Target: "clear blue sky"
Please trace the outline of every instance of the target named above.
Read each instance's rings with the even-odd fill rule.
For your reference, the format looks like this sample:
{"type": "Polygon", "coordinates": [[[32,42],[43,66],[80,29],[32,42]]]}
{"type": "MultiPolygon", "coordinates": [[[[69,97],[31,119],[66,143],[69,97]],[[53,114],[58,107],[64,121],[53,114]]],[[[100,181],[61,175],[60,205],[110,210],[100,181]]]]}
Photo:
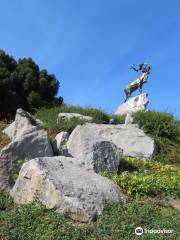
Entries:
{"type": "Polygon", "coordinates": [[[123,100],[124,96],[123,91],[125,85],[135,78],[137,73],[130,70],[130,65],[139,63],[143,61],[151,63],[153,67],[149,82],[144,88],[144,91],[148,92],[150,101],[149,108],[156,110],[173,112],[176,116],[180,117],[180,1],[178,0],[104,0],[1,0],[0,3],[0,47],[16,58],[31,57],[38,63],[41,69],[46,68],[50,73],[54,73],[61,84],[60,94],[64,99],[66,103],[73,104],[78,104],[84,106],[97,106],[109,112],[114,112],[118,106],[123,100]]]}

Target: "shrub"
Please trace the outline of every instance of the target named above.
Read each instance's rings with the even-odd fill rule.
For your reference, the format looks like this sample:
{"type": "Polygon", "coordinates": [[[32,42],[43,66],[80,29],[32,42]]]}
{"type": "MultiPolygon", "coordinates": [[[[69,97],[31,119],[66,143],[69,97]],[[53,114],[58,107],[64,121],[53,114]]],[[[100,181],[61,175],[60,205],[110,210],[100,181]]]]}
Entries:
{"type": "Polygon", "coordinates": [[[154,158],[154,160],[159,161],[166,163],[171,163],[180,164],[180,141],[178,139],[175,141],[171,140],[167,138],[157,137],[155,137],[155,140],[158,152],[158,156],[157,154],[154,158]]]}
{"type": "Polygon", "coordinates": [[[180,168],[171,164],[167,164],[159,163],[153,160],[141,160],[134,158],[130,157],[126,157],[121,164],[122,165],[121,170],[122,172],[118,174],[113,175],[105,173],[102,175],[109,177],[127,192],[131,196],[144,195],[146,194],[151,195],[155,195],[159,194],[164,195],[171,195],[180,196],[180,168]],[[133,171],[129,171],[130,168],[133,171]]]}
{"type": "Polygon", "coordinates": [[[133,114],[134,120],[135,122],[139,124],[139,126],[143,128],[145,132],[152,135],[156,137],[165,137],[171,139],[175,139],[180,134],[179,127],[179,123],[174,117],[174,116],[168,113],[160,112],[155,112],[149,111],[145,112],[141,111],[142,112],[137,112],[133,114]]]}
{"type": "Polygon", "coordinates": [[[114,117],[115,124],[124,124],[125,122],[126,115],[120,115],[122,116],[118,115],[120,116],[116,115],[114,117]]]}

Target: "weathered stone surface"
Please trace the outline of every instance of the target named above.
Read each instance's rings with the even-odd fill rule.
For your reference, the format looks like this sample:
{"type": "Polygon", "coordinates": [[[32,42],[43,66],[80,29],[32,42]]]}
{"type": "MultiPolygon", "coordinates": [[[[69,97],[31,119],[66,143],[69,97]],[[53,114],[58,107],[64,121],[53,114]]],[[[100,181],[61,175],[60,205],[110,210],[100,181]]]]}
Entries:
{"type": "Polygon", "coordinates": [[[50,144],[48,140],[46,130],[45,132],[42,128],[41,130],[35,131],[30,132],[25,134],[23,137],[16,139],[6,146],[0,151],[0,189],[2,189],[8,185],[9,173],[13,167],[15,161],[19,159],[23,159],[26,157],[30,157],[32,158],[37,157],[52,156],[54,155],[50,144]]]}
{"type": "Polygon", "coordinates": [[[9,178],[9,168],[10,162],[3,158],[2,159],[0,155],[0,191],[4,189],[8,184],[9,178]]]}
{"type": "Polygon", "coordinates": [[[126,102],[119,106],[116,112],[115,111],[115,115],[124,115],[128,113],[131,113],[139,111],[147,110],[147,106],[149,102],[148,98],[148,94],[146,93],[144,93],[137,96],[133,97],[132,97],[126,101],[126,102]]]}
{"type": "Polygon", "coordinates": [[[8,136],[12,141],[12,139],[14,135],[15,121],[13,122],[1,132],[5,133],[7,136],[8,134],[8,136]]]}
{"type": "Polygon", "coordinates": [[[15,119],[16,120],[12,123],[6,128],[2,131],[6,134],[13,140],[29,132],[29,131],[41,129],[43,124],[40,120],[35,118],[34,116],[27,112],[22,109],[17,109],[15,119]]]}
{"type": "Polygon", "coordinates": [[[77,127],[83,129],[80,131],[86,131],[90,132],[93,136],[97,136],[101,138],[108,140],[106,141],[111,141],[119,148],[123,150],[123,155],[137,157],[145,159],[149,159],[153,156],[156,151],[155,143],[153,139],[152,139],[143,132],[143,130],[139,129],[138,125],[136,124],[125,125],[125,124],[114,125],[98,124],[97,124],[88,123],[83,126],[77,127]]]}
{"type": "Polygon", "coordinates": [[[89,116],[85,116],[81,114],[77,113],[59,113],[58,116],[58,120],[71,120],[73,118],[78,118],[86,122],[92,122],[93,118],[89,116]]]}
{"type": "Polygon", "coordinates": [[[125,202],[126,198],[120,191],[118,186],[108,179],[97,174],[92,171],[85,170],[84,168],[77,165],[74,159],[62,156],[58,157],[53,157],[37,158],[23,164],[23,165],[18,178],[11,192],[11,195],[16,203],[26,204],[38,200],[48,208],[64,214],[72,219],[82,222],[89,222],[95,220],[100,213],[101,215],[105,202],[125,202]]]}
{"type": "Polygon", "coordinates": [[[103,138],[99,136],[94,132],[89,129],[86,125],[82,125],[84,126],[77,126],[71,134],[67,143],[67,147],[68,151],[69,154],[76,158],[75,160],[81,165],[88,169],[91,169],[98,173],[99,172],[104,171],[113,172],[117,172],[118,170],[119,163],[122,153],[121,149],[118,149],[116,145],[110,141],[103,138]]]}
{"type": "Polygon", "coordinates": [[[64,156],[68,155],[66,143],[67,143],[69,136],[70,135],[66,132],[61,131],[63,132],[58,133],[53,141],[52,145],[54,153],[57,155],[64,155],[64,156]]]}
{"type": "Polygon", "coordinates": [[[39,124],[32,115],[26,112],[21,109],[20,108],[17,112],[15,120],[8,128],[6,128],[4,132],[12,139],[12,142],[3,148],[0,152],[0,190],[7,186],[9,177],[9,173],[13,166],[15,161],[19,159],[23,159],[26,157],[36,157],[53,156],[54,154],[50,143],[48,139],[47,133],[39,124]]]}

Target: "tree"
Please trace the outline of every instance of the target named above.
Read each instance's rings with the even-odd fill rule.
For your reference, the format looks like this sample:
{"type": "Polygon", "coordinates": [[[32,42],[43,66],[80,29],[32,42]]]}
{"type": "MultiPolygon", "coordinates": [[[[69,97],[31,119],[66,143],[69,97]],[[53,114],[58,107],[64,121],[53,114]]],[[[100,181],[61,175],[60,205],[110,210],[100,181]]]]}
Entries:
{"type": "Polygon", "coordinates": [[[17,108],[21,107],[28,111],[32,111],[39,107],[46,106],[50,107],[55,104],[62,104],[62,97],[57,98],[56,95],[58,91],[59,87],[59,83],[54,75],[48,74],[47,70],[39,70],[39,66],[30,58],[19,59],[18,62],[11,56],[7,54],[2,50],[0,50],[0,113],[1,111],[0,118],[12,116],[14,115],[17,108]]]}
{"type": "Polygon", "coordinates": [[[17,63],[14,58],[8,55],[2,50],[0,50],[0,118],[5,118],[3,117],[9,116],[9,113],[14,113],[15,111],[17,98],[16,93],[13,89],[12,87],[13,83],[11,77],[12,72],[16,69],[17,65],[17,63]]]}

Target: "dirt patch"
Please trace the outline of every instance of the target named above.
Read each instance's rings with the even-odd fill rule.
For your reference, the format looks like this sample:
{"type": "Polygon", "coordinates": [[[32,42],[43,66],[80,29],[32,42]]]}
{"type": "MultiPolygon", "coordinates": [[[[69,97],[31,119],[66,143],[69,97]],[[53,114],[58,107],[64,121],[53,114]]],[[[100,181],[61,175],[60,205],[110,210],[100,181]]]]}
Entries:
{"type": "Polygon", "coordinates": [[[169,202],[170,206],[171,206],[175,209],[180,211],[180,199],[170,199],[169,202]]]}
{"type": "Polygon", "coordinates": [[[4,128],[5,128],[9,125],[3,122],[0,122],[0,149],[1,149],[11,142],[10,138],[5,134],[2,132],[4,128]]]}

